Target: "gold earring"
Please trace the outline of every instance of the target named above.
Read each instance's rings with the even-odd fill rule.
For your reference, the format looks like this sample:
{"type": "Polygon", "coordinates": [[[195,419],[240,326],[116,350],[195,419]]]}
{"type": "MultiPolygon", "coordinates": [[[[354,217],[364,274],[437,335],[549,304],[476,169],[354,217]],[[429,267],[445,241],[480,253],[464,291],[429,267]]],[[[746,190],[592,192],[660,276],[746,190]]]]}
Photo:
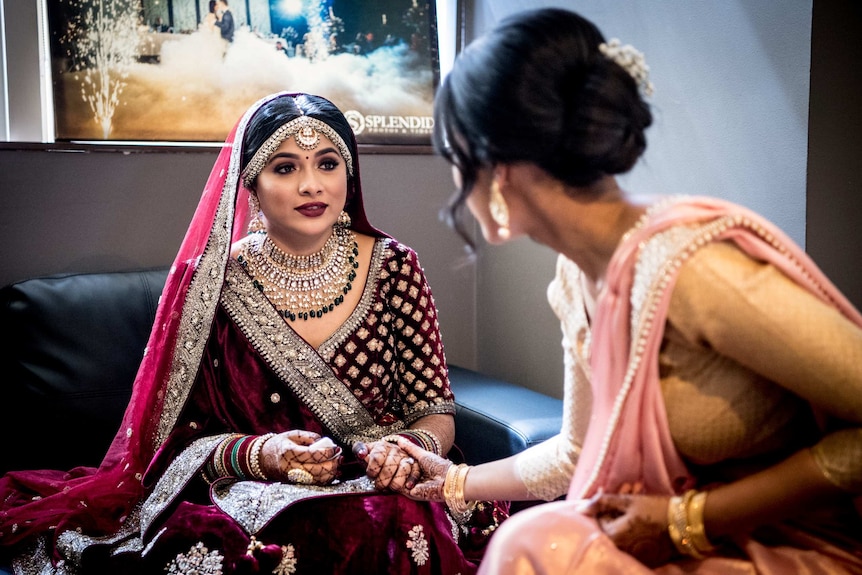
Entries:
{"type": "Polygon", "coordinates": [[[350,227],[351,223],[351,219],[349,215],[346,211],[342,210],[335,224],[335,227],[340,228],[346,229],[350,227]]]}
{"type": "Polygon", "coordinates": [[[249,211],[251,218],[248,227],[248,234],[263,233],[266,231],[265,225],[261,217],[261,211],[258,199],[256,195],[250,192],[248,197],[249,211]]]}
{"type": "Polygon", "coordinates": [[[491,216],[494,221],[499,227],[497,233],[501,238],[506,239],[510,238],[509,219],[509,210],[506,202],[501,192],[498,181],[494,180],[491,185],[490,192],[490,198],[489,207],[491,216]]]}

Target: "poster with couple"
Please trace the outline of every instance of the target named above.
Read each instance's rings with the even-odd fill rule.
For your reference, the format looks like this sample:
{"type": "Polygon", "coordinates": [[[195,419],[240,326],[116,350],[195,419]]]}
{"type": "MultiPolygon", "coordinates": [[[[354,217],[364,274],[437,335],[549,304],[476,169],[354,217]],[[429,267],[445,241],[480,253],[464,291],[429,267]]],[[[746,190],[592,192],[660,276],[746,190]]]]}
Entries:
{"type": "Polygon", "coordinates": [[[347,115],[361,145],[430,146],[433,98],[439,79],[437,26],[434,1],[419,0],[46,0],[56,141],[78,142],[222,142],[244,110],[262,96],[282,90],[316,93],[332,100],[347,115]]]}

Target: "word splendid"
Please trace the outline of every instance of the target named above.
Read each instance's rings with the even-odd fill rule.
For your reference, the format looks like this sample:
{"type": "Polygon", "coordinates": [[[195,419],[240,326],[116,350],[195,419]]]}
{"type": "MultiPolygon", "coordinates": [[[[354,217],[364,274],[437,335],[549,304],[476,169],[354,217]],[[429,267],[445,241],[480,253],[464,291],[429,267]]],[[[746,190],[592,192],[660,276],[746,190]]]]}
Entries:
{"type": "Polygon", "coordinates": [[[364,115],[355,110],[349,110],[344,114],[356,136],[364,132],[375,133],[395,133],[428,134],[432,132],[434,124],[433,117],[429,116],[372,115],[372,114],[364,115]]]}

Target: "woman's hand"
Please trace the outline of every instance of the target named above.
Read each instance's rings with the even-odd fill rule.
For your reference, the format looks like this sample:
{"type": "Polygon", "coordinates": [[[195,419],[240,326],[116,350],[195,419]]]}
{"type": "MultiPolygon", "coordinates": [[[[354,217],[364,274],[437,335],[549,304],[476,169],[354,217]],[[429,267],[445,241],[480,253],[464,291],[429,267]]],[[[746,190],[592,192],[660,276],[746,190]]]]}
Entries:
{"type": "Polygon", "coordinates": [[[291,430],[273,436],[264,443],[261,449],[260,462],[262,472],[273,481],[296,483],[311,483],[321,485],[328,484],[337,478],[341,461],[341,448],[328,438],[323,438],[317,433],[300,430],[291,430]]]}
{"type": "Polygon", "coordinates": [[[583,502],[581,510],[584,514],[595,519],[602,530],[615,544],[618,548],[630,554],[649,567],[656,567],[666,563],[679,554],[669,536],[667,522],[669,497],[626,494],[599,494],[583,502]]]}
{"type": "Polygon", "coordinates": [[[415,484],[420,474],[420,469],[414,458],[408,454],[396,444],[388,441],[381,440],[368,443],[358,443],[353,447],[354,454],[366,465],[366,475],[374,481],[376,488],[381,490],[389,489],[398,493],[406,494],[415,484]]]}
{"type": "Polygon", "coordinates": [[[420,471],[410,488],[406,489],[403,493],[413,499],[427,501],[436,501],[441,502],[445,501],[443,489],[447,471],[453,463],[449,460],[421,448],[404,438],[397,438],[397,445],[416,462],[416,465],[420,471]]]}

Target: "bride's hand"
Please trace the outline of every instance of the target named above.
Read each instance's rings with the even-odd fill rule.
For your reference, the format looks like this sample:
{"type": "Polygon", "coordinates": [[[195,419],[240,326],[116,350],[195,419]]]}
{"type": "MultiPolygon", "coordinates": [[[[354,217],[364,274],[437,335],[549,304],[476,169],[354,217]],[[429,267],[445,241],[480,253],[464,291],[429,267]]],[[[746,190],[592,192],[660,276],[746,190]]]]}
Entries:
{"type": "Polygon", "coordinates": [[[421,448],[404,438],[397,438],[397,445],[416,461],[420,473],[414,481],[413,487],[405,491],[405,495],[413,499],[428,501],[444,502],[443,488],[448,469],[454,464],[449,460],[421,448]]]}
{"type": "Polygon", "coordinates": [[[312,432],[301,430],[292,430],[275,435],[267,440],[261,448],[260,463],[262,471],[270,480],[291,483],[311,483],[321,485],[330,483],[337,478],[340,464],[342,460],[340,447],[330,440],[312,432]]]}
{"type": "Polygon", "coordinates": [[[361,458],[366,467],[366,475],[373,480],[377,489],[389,489],[396,492],[405,494],[408,489],[413,486],[420,473],[420,469],[415,460],[396,444],[385,440],[363,443],[363,454],[361,458]]]}

